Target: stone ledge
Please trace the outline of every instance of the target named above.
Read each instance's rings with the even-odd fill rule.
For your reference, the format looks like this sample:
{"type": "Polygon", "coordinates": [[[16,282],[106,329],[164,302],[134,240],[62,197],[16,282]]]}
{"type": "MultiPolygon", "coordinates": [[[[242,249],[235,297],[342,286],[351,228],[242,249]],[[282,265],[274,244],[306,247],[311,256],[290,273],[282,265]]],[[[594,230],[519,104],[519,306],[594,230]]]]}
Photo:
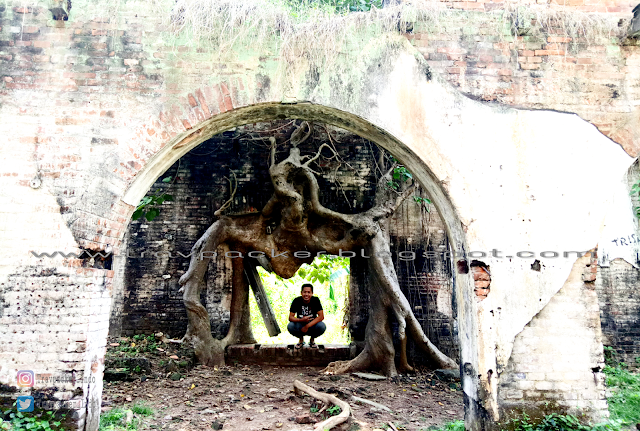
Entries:
{"type": "Polygon", "coordinates": [[[354,358],[356,354],[356,345],[329,344],[318,344],[318,349],[313,349],[306,346],[301,349],[295,349],[293,344],[261,345],[263,344],[241,344],[228,346],[226,350],[226,360],[227,364],[239,363],[244,364],[270,365],[279,366],[325,366],[334,361],[347,360],[354,358]]]}

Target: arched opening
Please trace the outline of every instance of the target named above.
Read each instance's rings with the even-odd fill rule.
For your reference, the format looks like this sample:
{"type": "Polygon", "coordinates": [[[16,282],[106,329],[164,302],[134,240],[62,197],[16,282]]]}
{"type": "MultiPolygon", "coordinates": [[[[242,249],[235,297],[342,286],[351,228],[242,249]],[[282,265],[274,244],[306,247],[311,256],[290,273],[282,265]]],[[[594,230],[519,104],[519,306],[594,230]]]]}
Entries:
{"type": "MultiPolygon", "coordinates": [[[[132,185],[124,198],[127,203],[137,203],[142,196],[147,183],[152,182],[178,159],[192,149],[220,131],[245,124],[268,120],[288,118],[320,121],[346,129],[372,141],[386,149],[413,173],[422,186],[429,191],[432,200],[442,217],[443,223],[442,233],[447,233],[456,250],[464,250],[464,237],[452,206],[442,189],[426,166],[412,154],[411,150],[380,129],[355,116],[332,109],[315,105],[306,105],[266,104],[239,109],[213,118],[199,126],[196,130],[176,138],[154,157],[132,185]]],[[[466,416],[473,424],[478,417],[478,385],[473,372],[477,365],[475,319],[473,311],[473,296],[466,275],[453,281],[453,312],[458,326],[460,343],[460,359],[465,371],[462,375],[466,401],[466,416]]],[[[451,274],[454,279],[456,274],[451,274]]]]}

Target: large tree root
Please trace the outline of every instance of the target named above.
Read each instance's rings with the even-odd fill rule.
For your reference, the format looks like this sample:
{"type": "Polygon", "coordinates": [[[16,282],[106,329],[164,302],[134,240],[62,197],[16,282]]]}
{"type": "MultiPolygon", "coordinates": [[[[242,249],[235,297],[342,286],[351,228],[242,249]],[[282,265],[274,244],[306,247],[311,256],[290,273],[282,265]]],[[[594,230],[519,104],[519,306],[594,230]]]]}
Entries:
{"type": "MultiPolygon", "coordinates": [[[[310,263],[316,254],[340,254],[344,251],[366,251],[368,256],[371,309],[366,331],[365,350],[352,361],[329,364],[327,372],[344,373],[376,368],[388,376],[412,370],[406,355],[407,336],[411,338],[439,368],[456,368],[456,363],[441,352],[428,340],[400,288],[389,248],[388,221],[401,203],[415,191],[415,184],[403,186],[404,190],[397,191],[387,185],[392,179],[393,167],[381,178],[376,190],[375,203],[371,209],[359,214],[342,214],[324,207],[319,201],[319,186],[310,164],[319,159],[321,151],[328,145],[322,145],[314,156],[302,156],[297,144],[305,141],[312,133],[313,126],[307,123],[291,136],[292,147],[288,157],[279,163],[275,162],[275,138],[272,143],[270,174],[275,192],[260,213],[220,217],[193,246],[189,270],[180,278],[189,324],[184,339],[193,345],[196,355],[203,364],[211,366],[224,364],[224,348],[230,344],[254,342],[251,330],[248,302],[249,287],[244,276],[243,255],[265,259],[274,272],[284,278],[291,278],[303,263],[310,263]],[[223,340],[215,340],[211,334],[209,316],[200,301],[200,294],[206,284],[205,276],[210,257],[220,244],[227,244],[234,254],[231,314],[229,332],[223,340]],[[391,321],[397,322],[400,341],[399,361],[396,366],[391,321]],[[306,257],[299,257],[299,253],[306,253],[306,257]]],[[[227,201],[216,215],[228,207],[231,201],[227,201]]]]}
{"type": "Polygon", "coordinates": [[[339,415],[333,416],[326,420],[318,423],[314,425],[315,430],[327,431],[336,426],[348,420],[351,412],[349,404],[330,394],[322,393],[315,390],[299,381],[295,380],[293,384],[296,394],[303,392],[321,401],[326,405],[333,404],[341,408],[341,412],[339,415]]]}
{"type": "Polygon", "coordinates": [[[457,362],[445,355],[431,343],[413,314],[408,301],[400,289],[391,256],[388,252],[389,248],[387,237],[382,231],[371,240],[370,246],[366,248],[367,256],[378,256],[369,260],[369,275],[368,282],[370,290],[371,304],[369,318],[365,332],[365,348],[357,357],[349,361],[338,361],[330,364],[322,371],[333,374],[340,374],[367,370],[375,367],[388,376],[397,376],[398,369],[402,372],[410,372],[414,370],[408,363],[406,348],[408,334],[432,363],[439,368],[458,368],[457,362]],[[398,333],[400,340],[399,360],[397,366],[394,362],[395,351],[389,316],[394,316],[398,326],[398,333]]]}

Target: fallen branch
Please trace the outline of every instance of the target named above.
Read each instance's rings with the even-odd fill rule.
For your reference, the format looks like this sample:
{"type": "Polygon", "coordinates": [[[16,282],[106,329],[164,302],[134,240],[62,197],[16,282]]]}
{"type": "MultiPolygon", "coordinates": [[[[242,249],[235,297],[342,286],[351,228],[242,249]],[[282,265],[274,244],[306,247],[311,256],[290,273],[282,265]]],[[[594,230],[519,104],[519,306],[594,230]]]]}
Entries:
{"type": "Polygon", "coordinates": [[[323,393],[319,392],[295,379],[293,383],[295,392],[297,394],[301,391],[321,401],[327,405],[331,403],[341,408],[341,413],[315,425],[314,428],[317,431],[327,431],[336,426],[346,421],[350,415],[350,408],[349,404],[330,394],[323,393]]]}
{"type": "Polygon", "coordinates": [[[351,399],[352,401],[370,405],[378,409],[383,410],[388,412],[392,412],[390,408],[382,404],[362,398],[356,396],[352,396],[351,399]]]}

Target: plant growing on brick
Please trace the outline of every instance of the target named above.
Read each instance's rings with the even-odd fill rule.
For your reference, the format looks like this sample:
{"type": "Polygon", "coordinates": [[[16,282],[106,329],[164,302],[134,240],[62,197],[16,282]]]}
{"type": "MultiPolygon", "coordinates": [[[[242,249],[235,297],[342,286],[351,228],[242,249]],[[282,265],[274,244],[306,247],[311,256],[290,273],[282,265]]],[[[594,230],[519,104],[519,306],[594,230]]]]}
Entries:
{"type": "Polygon", "coordinates": [[[287,158],[279,162],[275,160],[275,139],[271,137],[270,175],[275,193],[260,212],[231,216],[220,215],[193,247],[189,268],[179,281],[189,321],[183,341],[191,343],[199,360],[207,366],[224,365],[224,348],[230,344],[255,343],[251,330],[248,300],[249,286],[244,273],[244,259],[233,258],[233,283],[229,332],[224,339],[218,341],[212,337],[209,316],[200,299],[209,260],[201,258],[207,253],[212,253],[222,244],[226,244],[236,257],[260,257],[262,264],[284,278],[293,277],[303,263],[311,263],[317,254],[338,254],[349,251],[366,257],[369,266],[368,283],[372,300],[366,333],[364,350],[353,360],[333,363],[326,368],[327,372],[340,373],[376,368],[388,375],[397,375],[391,323],[392,319],[397,322],[400,341],[398,368],[402,371],[412,370],[407,361],[406,347],[408,336],[439,368],[457,368],[456,362],[439,351],[427,338],[399,286],[390,251],[388,220],[406,198],[413,195],[416,185],[410,181],[402,182],[399,191],[384,185],[392,179],[395,165],[379,179],[373,208],[358,214],[343,214],[324,207],[319,200],[319,187],[311,164],[319,157],[322,150],[331,147],[323,143],[314,156],[302,156],[298,146],[310,136],[312,127],[305,122],[291,136],[292,147],[287,158]]]}

